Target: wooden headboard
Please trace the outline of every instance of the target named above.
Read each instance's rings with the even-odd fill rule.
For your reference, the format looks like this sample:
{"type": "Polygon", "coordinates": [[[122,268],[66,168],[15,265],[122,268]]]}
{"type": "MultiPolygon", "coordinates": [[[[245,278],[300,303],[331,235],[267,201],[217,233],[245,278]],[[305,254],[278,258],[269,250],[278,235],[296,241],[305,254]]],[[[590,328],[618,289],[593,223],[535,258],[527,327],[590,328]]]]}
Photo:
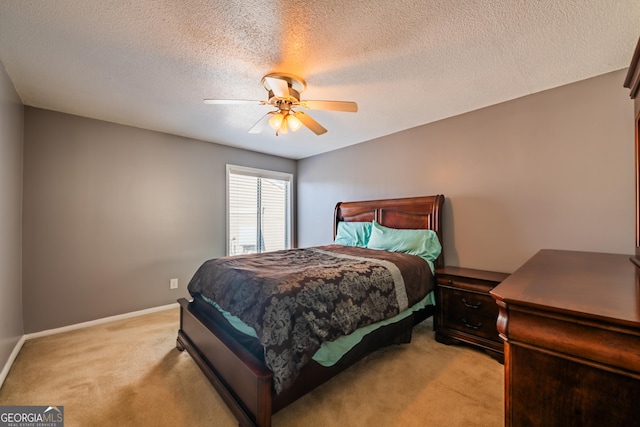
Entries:
{"type": "MultiPolygon", "coordinates": [[[[445,197],[440,195],[415,197],[351,202],[340,202],[336,204],[334,215],[334,239],[336,234],[338,223],[342,221],[349,222],[369,222],[374,220],[380,224],[390,228],[405,229],[430,229],[436,232],[441,245],[443,245],[441,214],[445,197]]],[[[436,268],[444,266],[444,249],[434,264],[436,268]]]]}

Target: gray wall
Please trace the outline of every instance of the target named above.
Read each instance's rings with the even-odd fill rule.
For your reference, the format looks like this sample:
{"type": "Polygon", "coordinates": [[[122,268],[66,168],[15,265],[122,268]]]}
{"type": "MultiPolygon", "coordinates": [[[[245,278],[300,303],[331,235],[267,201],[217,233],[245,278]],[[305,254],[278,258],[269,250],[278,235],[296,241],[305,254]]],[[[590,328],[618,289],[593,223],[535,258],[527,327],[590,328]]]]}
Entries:
{"type": "MultiPolygon", "coordinates": [[[[331,219],[336,201],[409,196],[442,193],[447,196],[445,208],[445,257],[450,265],[510,272],[541,248],[553,248],[634,253],[634,181],[633,104],[622,84],[625,74],[623,70],[420,127],[297,162],[298,242],[302,247],[331,241],[331,219]]],[[[225,163],[229,163],[296,173],[295,161],[40,109],[25,108],[24,146],[23,287],[25,332],[33,332],[170,303],[186,295],[185,285],[202,260],[224,254],[225,226],[225,163]],[[169,278],[179,277],[180,290],[169,291],[169,278]]],[[[9,114],[3,106],[2,118],[8,120],[9,114]]],[[[9,248],[19,247],[19,238],[9,248]]],[[[2,200],[9,199],[3,188],[2,200]]]]}
{"type": "Polygon", "coordinates": [[[549,248],[634,254],[635,213],[634,154],[634,105],[623,85],[626,69],[612,73],[493,106],[322,155],[300,160],[298,167],[298,215],[299,245],[304,246],[328,243],[332,237],[331,219],[335,202],[343,200],[361,200],[443,193],[446,197],[444,216],[445,262],[449,265],[512,272],[540,249],[549,248]]]}
{"type": "Polygon", "coordinates": [[[55,112],[27,107],[25,111],[24,167],[24,273],[23,282],[25,331],[33,332],[172,303],[179,297],[188,295],[186,285],[198,266],[207,259],[225,254],[225,167],[227,163],[295,173],[295,161],[150,131],[55,112]],[[179,290],[169,290],[170,278],[179,278],[179,290]]]}
{"type": "Polygon", "coordinates": [[[5,71],[4,66],[0,62],[0,371],[4,366],[23,333],[22,288],[22,184],[23,118],[24,109],[14,88],[5,71]]]}

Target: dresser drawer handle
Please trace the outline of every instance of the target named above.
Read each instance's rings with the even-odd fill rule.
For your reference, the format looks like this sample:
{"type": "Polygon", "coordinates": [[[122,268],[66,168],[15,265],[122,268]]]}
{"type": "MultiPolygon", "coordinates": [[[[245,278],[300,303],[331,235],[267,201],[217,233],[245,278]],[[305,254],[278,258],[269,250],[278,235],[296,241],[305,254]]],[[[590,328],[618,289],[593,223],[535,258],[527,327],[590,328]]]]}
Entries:
{"type": "Polygon", "coordinates": [[[481,307],[482,303],[481,301],[474,304],[473,303],[469,303],[465,298],[462,298],[462,301],[465,306],[470,308],[477,309],[481,307]]]}
{"type": "Polygon", "coordinates": [[[482,322],[477,323],[479,324],[474,325],[470,324],[466,319],[467,318],[463,318],[462,321],[465,326],[472,329],[476,330],[482,327],[482,322]]]}

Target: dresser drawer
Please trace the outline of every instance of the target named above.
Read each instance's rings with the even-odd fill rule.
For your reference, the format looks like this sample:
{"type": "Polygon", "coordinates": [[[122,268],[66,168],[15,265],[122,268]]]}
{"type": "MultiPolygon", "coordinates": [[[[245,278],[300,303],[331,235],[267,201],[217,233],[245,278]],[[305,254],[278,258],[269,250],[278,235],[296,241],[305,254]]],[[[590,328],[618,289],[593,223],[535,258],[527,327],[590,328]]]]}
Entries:
{"type": "Polygon", "coordinates": [[[497,330],[496,323],[498,312],[498,306],[490,295],[467,291],[443,287],[441,291],[442,303],[442,313],[443,327],[454,329],[488,339],[496,342],[500,342],[497,330]]]}

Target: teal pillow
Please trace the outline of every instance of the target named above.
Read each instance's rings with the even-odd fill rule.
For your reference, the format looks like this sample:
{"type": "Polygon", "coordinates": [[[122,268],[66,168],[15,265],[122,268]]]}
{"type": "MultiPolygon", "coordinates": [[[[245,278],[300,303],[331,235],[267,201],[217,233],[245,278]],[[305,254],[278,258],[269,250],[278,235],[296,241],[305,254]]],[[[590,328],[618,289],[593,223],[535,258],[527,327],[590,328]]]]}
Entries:
{"type": "Polygon", "coordinates": [[[433,271],[433,262],[437,259],[440,254],[442,249],[437,234],[432,230],[420,229],[416,230],[412,229],[395,229],[382,226],[373,220],[371,232],[367,247],[371,249],[375,249],[406,253],[419,256],[426,260],[433,271]]]}
{"type": "Polygon", "coordinates": [[[366,248],[371,232],[372,226],[372,222],[346,222],[342,221],[338,223],[336,237],[333,243],[348,246],[356,246],[366,248]]]}

